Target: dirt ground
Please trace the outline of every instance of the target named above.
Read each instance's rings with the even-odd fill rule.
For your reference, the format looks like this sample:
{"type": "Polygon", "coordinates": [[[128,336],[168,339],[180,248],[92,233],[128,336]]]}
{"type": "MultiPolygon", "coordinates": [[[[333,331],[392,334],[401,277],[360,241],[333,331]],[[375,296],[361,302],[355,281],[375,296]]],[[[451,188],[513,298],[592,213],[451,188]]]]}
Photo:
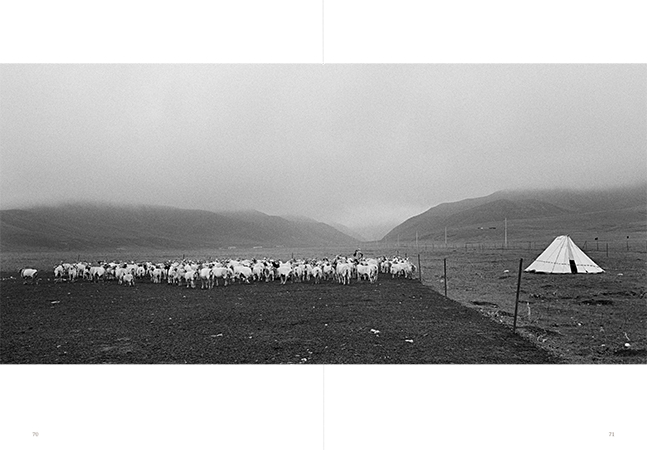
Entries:
{"type": "Polygon", "coordinates": [[[153,284],[146,280],[128,288],[113,282],[95,284],[87,281],[54,283],[43,278],[39,284],[24,284],[7,273],[1,273],[1,363],[10,364],[377,364],[532,364],[559,363],[563,360],[513,332],[510,328],[441,295],[416,280],[393,279],[383,275],[376,284],[364,282],[344,286],[333,282],[288,284],[266,283],[220,287],[208,290],[153,284]]]}

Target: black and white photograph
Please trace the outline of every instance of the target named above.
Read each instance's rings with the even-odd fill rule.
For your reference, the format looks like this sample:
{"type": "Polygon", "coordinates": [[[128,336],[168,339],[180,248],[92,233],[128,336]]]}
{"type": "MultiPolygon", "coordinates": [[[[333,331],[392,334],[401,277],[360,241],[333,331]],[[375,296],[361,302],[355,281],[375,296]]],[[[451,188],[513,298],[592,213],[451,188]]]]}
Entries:
{"type": "MultiPolygon", "coordinates": [[[[564,18],[543,10],[534,21],[551,18],[554,36],[546,41],[534,33],[541,25],[495,14],[510,5],[499,2],[490,9],[467,1],[471,14],[456,6],[354,2],[324,1],[193,8],[177,13],[147,4],[128,11],[123,3],[100,19],[64,18],[80,5],[65,4],[59,9],[35,2],[69,27],[47,40],[55,26],[41,18],[29,27],[39,34],[3,54],[0,70],[0,374],[9,401],[2,407],[1,441],[15,448],[74,448],[128,446],[259,448],[430,448],[434,446],[636,448],[647,436],[641,426],[647,338],[647,65],[635,57],[636,18],[614,29],[616,40],[598,34],[591,21],[627,17],[621,12],[582,11],[583,2],[567,2],[564,18]],[[476,11],[520,38],[516,40],[475,20],[476,11]],[[577,27],[565,18],[580,14],[590,19],[577,27]],[[464,33],[442,22],[444,16],[464,25],[464,33]]],[[[15,7],[16,17],[29,13],[27,7],[15,7]]]]}

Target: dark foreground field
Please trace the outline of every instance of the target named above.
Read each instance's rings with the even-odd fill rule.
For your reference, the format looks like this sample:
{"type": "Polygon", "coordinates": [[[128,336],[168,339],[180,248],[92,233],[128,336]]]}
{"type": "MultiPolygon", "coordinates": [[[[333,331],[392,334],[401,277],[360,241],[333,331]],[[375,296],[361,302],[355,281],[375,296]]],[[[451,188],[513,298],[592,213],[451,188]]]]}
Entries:
{"type": "Polygon", "coordinates": [[[479,313],[448,299],[416,281],[382,278],[375,285],[360,283],[344,286],[333,283],[257,284],[220,287],[210,291],[142,282],[131,288],[112,282],[95,284],[90,282],[60,283],[45,280],[31,286],[2,273],[1,290],[1,363],[111,364],[300,364],[474,364],[558,363],[562,361],[479,313]]]}

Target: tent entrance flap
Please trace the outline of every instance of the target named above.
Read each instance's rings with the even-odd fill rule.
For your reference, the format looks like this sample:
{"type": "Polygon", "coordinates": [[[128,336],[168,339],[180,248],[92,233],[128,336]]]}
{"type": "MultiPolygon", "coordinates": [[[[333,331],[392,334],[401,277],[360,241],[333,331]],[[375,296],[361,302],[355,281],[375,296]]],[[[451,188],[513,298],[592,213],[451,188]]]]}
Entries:
{"type": "Polygon", "coordinates": [[[571,273],[575,274],[578,273],[576,262],[572,259],[570,260],[569,261],[570,265],[571,273]]]}

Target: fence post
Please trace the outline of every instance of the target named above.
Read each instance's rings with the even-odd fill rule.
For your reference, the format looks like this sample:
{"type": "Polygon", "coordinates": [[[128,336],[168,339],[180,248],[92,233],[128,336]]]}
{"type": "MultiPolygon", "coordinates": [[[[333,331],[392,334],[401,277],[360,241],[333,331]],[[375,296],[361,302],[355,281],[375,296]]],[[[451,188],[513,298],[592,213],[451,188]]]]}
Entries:
{"type": "Polygon", "coordinates": [[[608,257],[608,243],[606,243],[606,257],[608,257]]]}
{"type": "Polygon", "coordinates": [[[447,276],[446,263],[446,259],[445,257],[443,261],[444,271],[444,290],[445,296],[447,299],[447,276]]]}
{"type": "Polygon", "coordinates": [[[523,258],[520,259],[518,274],[518,279],[516,295],[513,326],[513,333],[517,332],[516,331],[517,315],[518,309],[518,305],[520,290],[520,284],[521,280],[522,268],[523,258]]]}
{"type": "Polygon", "coordinates": [[[419,280],[421,284],[422,282],[422,274],[420,258],[420,254],[418,252],[418,262],[419,280]]]}

